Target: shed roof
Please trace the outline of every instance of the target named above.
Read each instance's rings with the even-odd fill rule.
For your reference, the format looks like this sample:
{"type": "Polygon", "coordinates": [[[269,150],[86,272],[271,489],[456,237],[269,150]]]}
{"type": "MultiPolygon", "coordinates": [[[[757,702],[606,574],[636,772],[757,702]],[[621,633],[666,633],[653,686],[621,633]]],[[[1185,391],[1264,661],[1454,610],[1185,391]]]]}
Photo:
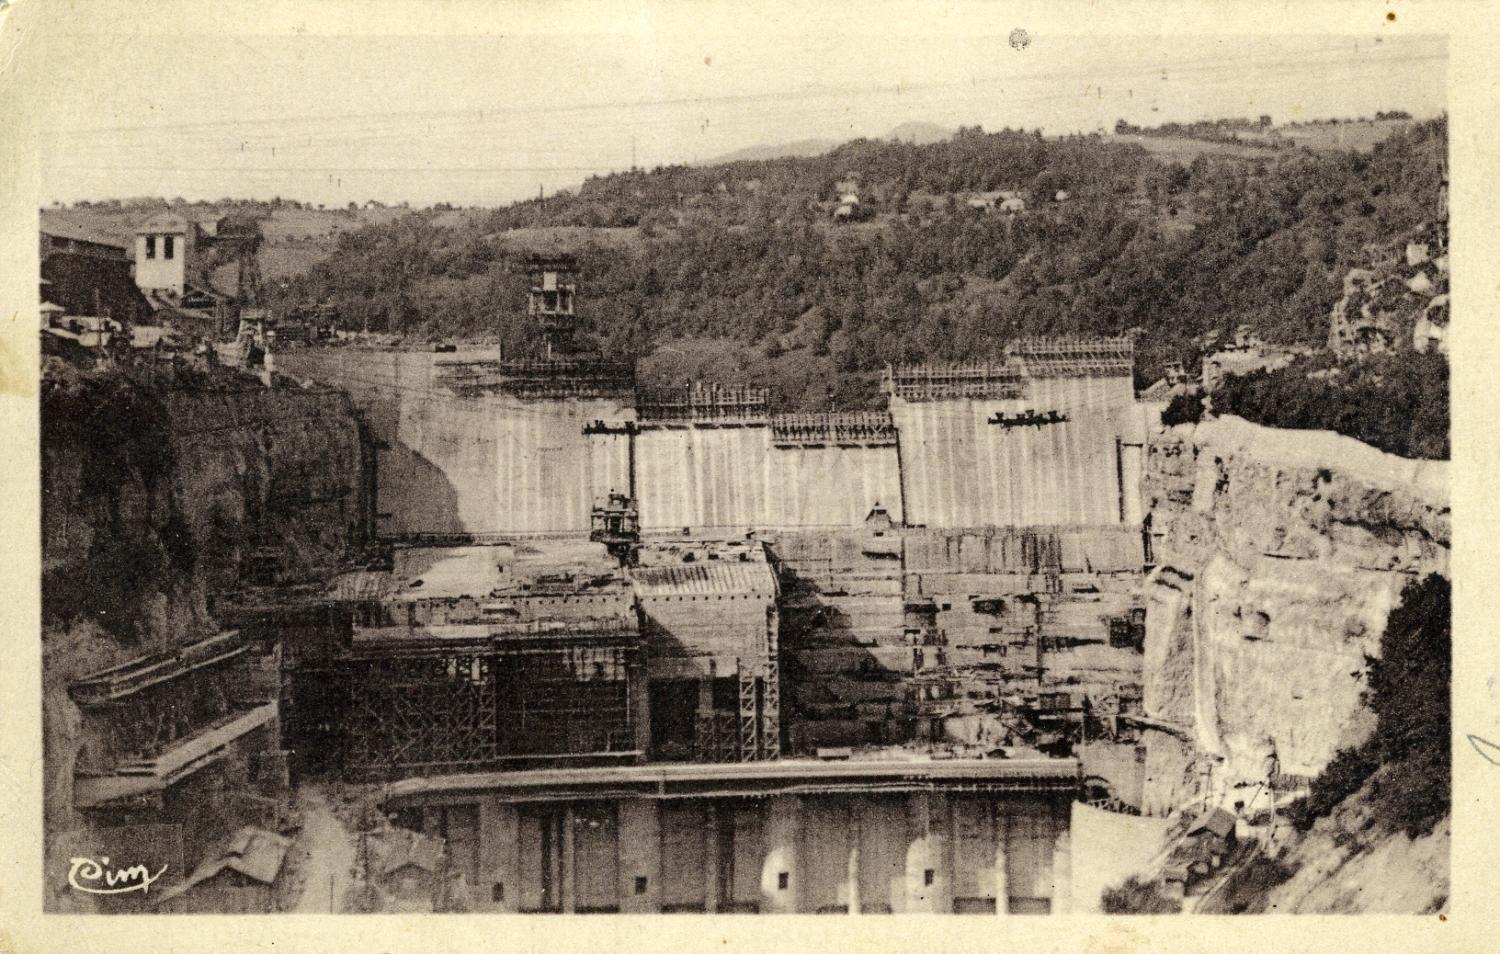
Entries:
{"type": "Polygon", "coordinates": [[[96,226],[64,216],[54,211],[42,210],[40,214],[40,230],[41,234],[114,247],[123,251],[129,247],[129,240],[126,236],[108,229],[96,226]]]}
{"type": "Polygon", "coordinates": [[[281,870],[286,854],[292,843],[292,838],[247,825],[236,832],[219,855],[199,865],[186,880],[162,893],[157,900],[158,906],[178,897],[200,884],[216,877],[227,870],[234,870],[262,884],[272,884],[281,870]]]}
{"type": "Polygon", "coordinates": [[[1234,815],[1222,808],[1216,808],[1209,812],[1206,812],[1198,818],[1188,830],[1188,837],[1204,832],[1208,832],[1222,838],[1227,836],[1235,830],[1236,820],[1234,815]]]}

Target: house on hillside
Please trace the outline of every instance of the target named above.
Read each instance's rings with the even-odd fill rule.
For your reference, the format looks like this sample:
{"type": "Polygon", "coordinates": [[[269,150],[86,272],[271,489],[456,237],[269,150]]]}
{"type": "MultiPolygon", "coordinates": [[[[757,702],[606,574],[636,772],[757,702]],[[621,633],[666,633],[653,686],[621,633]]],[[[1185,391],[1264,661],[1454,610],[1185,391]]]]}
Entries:
{"type": "Polygon", "coordinates": [[[168,212],[155,215],[135,229],[135,244],[136,282],[143,291],[164,293],[179,299],[186,289],[190,272],[189,262],[193,256],[201,231],[197,224],[175,213],[168,212]]]}
{"type": "Polygon", "coordinates": [[[1026,203],[1020,192],[1011,190],[997,190],[976,193],[965,200],[968,207],[988,212],[996,210],[1013,214],[1026,211],[1026,203]]]}
{"type": "Polygon", "coordinates": [[[1275,371],[1287,366],[1299,355],[1309,353],[1307,348],[1273,346],[1263,342],[1250,325],[1237,326],[1232,341],[1219,350],[1207,355],[1202,359],[1201,380],[1205,390],[1211,392],[1222,385],[1226,377],[1244,375],[1259,370],[1275,371]]]}
{"type": "Polygon", "coordinates": [[[1235,815],[1221,807],[1201,814],[1187,830],[1182,839],[1173,849],[1164,868],[1163,879],[1168,896],[1180,898],[1192,893],[1215,872],[1220,870],[1237,846],[1237,821],[1235,815]]]}

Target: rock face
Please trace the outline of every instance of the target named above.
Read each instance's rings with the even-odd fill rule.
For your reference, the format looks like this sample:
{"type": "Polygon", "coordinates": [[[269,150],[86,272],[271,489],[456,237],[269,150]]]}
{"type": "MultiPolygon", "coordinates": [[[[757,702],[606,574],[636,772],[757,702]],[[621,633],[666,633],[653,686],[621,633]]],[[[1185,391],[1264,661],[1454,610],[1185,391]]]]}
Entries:
{"type": "Polygon", "coordinates": [[[1403,460],[1332,433],[1274,430],[1227,417],[1161,431],[1149,444],[1144,492],[1150,514],[1154,569],[1146,584],[1145,713],[1179,737],[1170,744],[1153,745],[1147,767],[1146,806],[1157,811],[1180,805],[1206,787],[1217,794],[1240,782],[1264,782],[1272,775],[1314,777],[1338,749],[1364,740],[1375,721],[1362,704],[1367,656],[1376,655],[1387,616],[1410,577],[1435,572],[1447,575],[1451,531],[1445,462],[1403,460]]]}
{"type": "Polygon", "coordinates": [[[251,378],[218,369],[209,374],[82,372],[56,363],[44,375],[42,405],[44,737],[47,829],[51,834],[94,824],[72,809],[74,766],[109,762],[119,754],[113,735],[90,722],[68,695],[68,682],[143,655],[172,651],[217,633],[211,596],[242,585],[251,566],[267,567],[279,582],[312,582],[334,567],[347,546],[358,541],[368,520],[366,448],[348,398],[332,390],[267,389],[251,378]]]}
{"type": "Polygon", "coordinates": [[[168,375],[82,374],[55,366],[44,382],[42,468],[43,502],[44,623],[54,627],[85,620],[98,625],[137,652],[204,635],[211,626],[206,601],[209,592],[239,587],[255,557],[271,564],[278,582],[311,581],[333,566],[368,516],[364,447],[349,398],[333,390],[267,389],[248,377],[224,370],[184,381],[168,375]]]}

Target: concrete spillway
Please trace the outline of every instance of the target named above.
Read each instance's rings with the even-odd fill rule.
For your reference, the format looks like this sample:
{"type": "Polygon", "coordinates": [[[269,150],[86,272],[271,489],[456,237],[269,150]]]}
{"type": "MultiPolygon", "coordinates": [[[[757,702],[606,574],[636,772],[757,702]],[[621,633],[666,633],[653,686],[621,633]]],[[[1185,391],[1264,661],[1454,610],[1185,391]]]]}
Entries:
{"type": "Polygon", "coordinates": [[[1142,514],[1138,493],[1145,415],[1135,402],[1128,372],[1083,376],[1032,376],[1008,398],[984,395],[913,399],[894,394],[884,429],[847,440],[830,425],[829,438],[789,437],[768,419],[639,421],[629,392],[540,397],[512,394],[503,382],[474,387],[454,386],[455,366],[494,356],[329,349],[278,354],[277,366],[293,376],[311,378],[348,389],[384,446],[378,458],[378,529],[385,534],[464,532],[575,533],[588,531],[592,503],[612,492],[634,495],[646,530],[849,527],[860,523],[878,503],[898,522],[935,527],[1137,524],[1142,514]],[[1009,426],[1029,413],[1057,418],[1009,426]]]}

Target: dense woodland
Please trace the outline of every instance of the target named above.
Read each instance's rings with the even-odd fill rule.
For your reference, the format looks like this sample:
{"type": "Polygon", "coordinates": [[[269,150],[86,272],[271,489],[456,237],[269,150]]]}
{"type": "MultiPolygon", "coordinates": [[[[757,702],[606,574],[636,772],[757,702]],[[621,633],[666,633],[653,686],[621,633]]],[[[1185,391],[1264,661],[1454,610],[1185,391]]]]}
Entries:
{"type": "Polygon", "coordinates": [[[1377,821],[1385,831],[1402,831],[1412,838],[1426,834],[1451,811],[1451,585],[1442,576],[1432,575],[1406,585],[1400,604],[1390,613],[1381,642],[1381,657],[1369,659],[1369,687],[1364,700],[1377,716],[1377,728],[1370,739],[1358,747],[1341,750],[1313,783],[1309,795],[1293,804],[1290,814],[1298,829],[1309,830],[1318,818],[1328,815],[1341,801],[1368,783],[1377,821]]]}
{"type": "Polygon", "coordinates": [[[417,341],[460,339],[498,343],[513,355],[536,348],[537,331],[524,316],[524,254],[554,248],[564,231],[585,272],[582,310],[594,345],[614,355],[644,357],[643,373],[661,380],[709,376],[767,384],[784,407],[862,406],[873,400],[874,371],[888,362],[993,355],[1016,335],[1135,334],[1138,342],[1138,384],[1151,383],[1169,360],[1194,361],[1207,340],[1247,323],[1268,341],[1322,345],[1345,270],[1362,262],[1366,243],[1389,242],[1435,216],[1446,142],[1445,119],[1414,124],[1366,153],[1287,150],[1250,158],[1204,154],[1185,165],[1097,136],[1045,139],[1039,132],[962,130],[950,141],[924,145],[858,139],[825,155],[695,167],[677,166],[590,179],[576,192],[518,203],[459,227],[440,227],[428,211],[343,234],[330,258],[278,292],[283,303],[332,301],[349,327],[395,332],[417,341]],[[968,192],[1020,190],[1029,208],[1016,217],[967,207],[968,192]],[[870,221],[835,224],[830,215],[838,183],[853,176],[870,221]]]}
{"type": "Polygon", "coordinates": [[[1447,358],[1441,354],[1404,352],[1371,356],[1357,362],[1339,362],[1325,352],[1298,359],[1286,367],[1231,376],[1205,400],[1201,391],[1189,390],[1172,397],[1161,418],[1166,425],[1197,422],[1208,407],[1216,414],[1232,414],[1269,427],[1308,430],[1329,430],[1352,437],[1391,454],[1414,459],[1446,459],[1450,458],[1449,375],[1447,358]]]}

